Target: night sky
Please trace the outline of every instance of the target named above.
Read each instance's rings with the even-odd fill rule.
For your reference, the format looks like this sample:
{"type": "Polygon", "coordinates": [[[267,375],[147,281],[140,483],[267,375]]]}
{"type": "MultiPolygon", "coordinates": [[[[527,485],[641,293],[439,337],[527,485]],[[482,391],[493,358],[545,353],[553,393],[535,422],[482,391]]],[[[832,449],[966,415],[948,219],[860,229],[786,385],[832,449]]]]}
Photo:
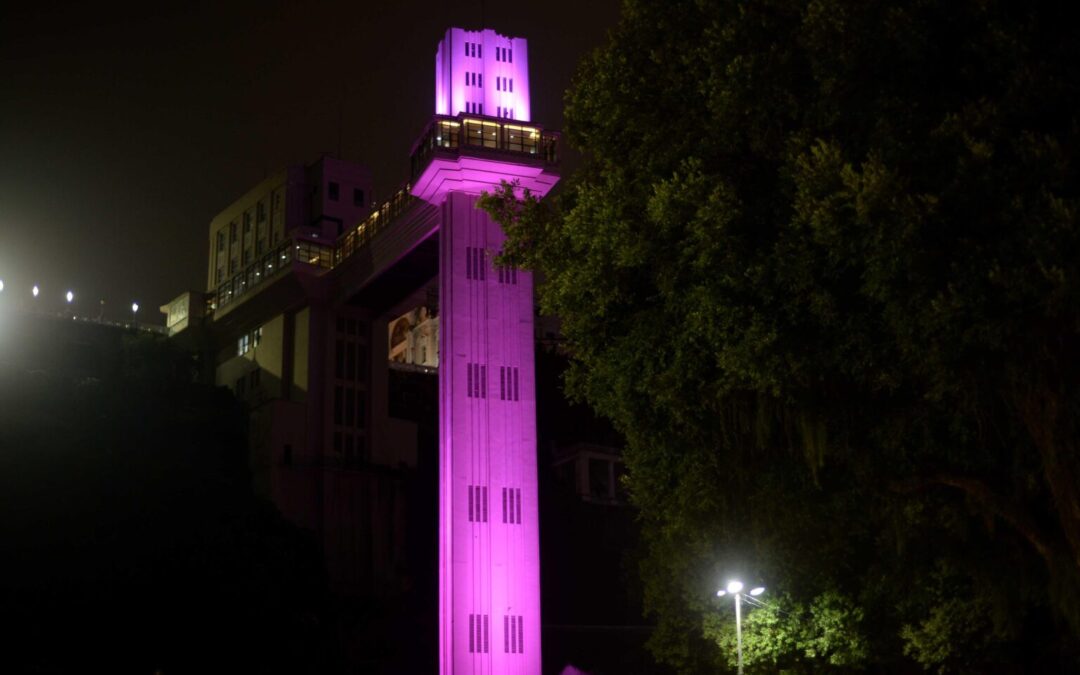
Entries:
{"type": "Polygon", "coordinates": [[[77,313],[96,316],[100,299],[106,300],[106,317],[125,318],[134,299],[141,303],[140,320],[164,323],[156,308],[185,290],[204,288],[209,219],[269,173],[288,164],[310,162],[329,152],[340,156],[367,164],[374,172],[379,196],[387,195],[407,178],[409,149],[433,111],[433,65],[436,46],[448,26],[479,28],[482,10],[488,28],[529,39],[533,120],[554,129],[562,125],[562,99],[580,57],[601,43],[618,18],[618,0],[540,2],[411,2],[170,4],[24,3],[0,10],[0,275],[8,300],[29,298],[32,284],[42,286],[41,309],[60,309],[66,289],[75,289],[77,313]]]}

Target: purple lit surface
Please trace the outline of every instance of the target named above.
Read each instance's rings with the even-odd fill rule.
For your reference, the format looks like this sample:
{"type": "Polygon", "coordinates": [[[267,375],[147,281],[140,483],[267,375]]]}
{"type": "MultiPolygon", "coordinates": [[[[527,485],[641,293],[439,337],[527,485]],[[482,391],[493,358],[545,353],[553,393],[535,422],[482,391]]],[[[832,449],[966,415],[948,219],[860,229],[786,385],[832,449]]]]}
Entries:
{"type": "Polygon", "coordinates": [[[559,177],[539,166],[524,164],[517,164],[474,157],[463,156],[454,158],[434,158],[427,168],[413,183],[412,194],[433,203],[440,203],[450,192],[464,192],[470,194],[479,194],[483,192],[492,192],[499,187],[501,181],[516,182],[519,190],[528,190],[536,196],[545,195],[558,181],[559,177]]]}
{"type": "Polygon", "coordinates": [[[500,35],[493,30],[470,31],[458,28],[449,28],[440,44],[436,57],[436,77],[435,88],[436,114],[456,116],[460,113],[481,114],[494,117],[504,117],[524,121],[531,121],[529,90],[527,41],[522,38],[513,38],[500,35]]]}
{"type": "MultiPolygon", "coordinates": [[[[495,268],[493,261],[506,239],[500,227],[475,205],[479,195],[506,180],[516,180],[542,198],[559,178],[526,163],[461,157],[433,160],[414,181],[412,193],[441,208],[439,250],[440,339],[439,410],[440,674],[445,675],[539,675],[541,671],[539,557],[532,275],[524,271],[495,268]]],[[[489,30],[473,32],[450,28],[437,53],[436,113],[455,114],[463,109],[458,81],[480,61],[515,71],[515,113],[518,119],[529,119],[526,40],[505,38],[489,30]],[[514,50],[512,69],[509,52],[495,52],[496,47],[514,50]]],[[[486,71],[485,90],[495,76],[486,71]]]]}

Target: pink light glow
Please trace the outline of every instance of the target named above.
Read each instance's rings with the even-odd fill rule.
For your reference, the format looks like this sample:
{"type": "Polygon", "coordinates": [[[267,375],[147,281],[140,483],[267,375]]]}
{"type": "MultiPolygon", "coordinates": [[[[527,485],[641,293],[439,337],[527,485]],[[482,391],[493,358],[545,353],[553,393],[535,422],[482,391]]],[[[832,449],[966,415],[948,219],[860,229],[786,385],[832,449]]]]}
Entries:
{"type": "Polygon", "coordinates": [[[461,192],[476,195],[486,192],[493,192],[499,185],[501,180],[518,181],[521,190],[527,189],[537,196],[545,195],[558,182],[559,177],[540,166],[525,164],[516,164],[480,158],[463,156],[454,158],[434,158],[412,186],[412,194],[432,203],[441,203],[449,192],[461,192]]]}
{"type": "Polygon", "coordinates": [[[458,28],[449,28],[439,45],[436,56],[435,81],[435,115],[457,115],[461,113],[480,114],[478,110],[470,108],[470,104],[481,104],[484,115],[495,117],[509,117],[522,121],[531,121],[531,115],[527,39],[503,36],[490,29],[471,31],[458,28]]]}
{"type": "Polygon", "coordinates": [[[516,270],[515,284],[501,283],[491,260],[505,238],[499,227],[475,207],[477,197],[452,190],[446,193],[440,230],[440,299],[442,323],[440,334],[440,479],[441,673],[540,674],[540,611],[533,338],[532,281],[529,273],[516,270]]]}
{"type": "MultiPolygon", "coordinates": [[[[502,180],[517,180],[542,198],[559,179],[527,157],[521,163],[477,157],[433,158],[413,184],[412,193],[441,208],[439,228],[440,365],[439,370],[440,674],[445,675],[541,675],[539,548],[532,276],[525,270],[499,270],[491,264],[506,239],[499,226],[475,206],[480,193],[493,189],[502,180]]],[[[463,110],[467,95],[503,96],[493,85],[495,77],[515,77],[514,90],[502,98],[484,98],[486,114],[490,105],[513,107],[516,119],[529,120],[526,40],[501,37],[490,30],[472,32],[451,28],[440,45],[436,63],[436,114],[455,114],[463,110]],[[464,87],[465,72],[484,72],[484,87],[464,87]]]]}

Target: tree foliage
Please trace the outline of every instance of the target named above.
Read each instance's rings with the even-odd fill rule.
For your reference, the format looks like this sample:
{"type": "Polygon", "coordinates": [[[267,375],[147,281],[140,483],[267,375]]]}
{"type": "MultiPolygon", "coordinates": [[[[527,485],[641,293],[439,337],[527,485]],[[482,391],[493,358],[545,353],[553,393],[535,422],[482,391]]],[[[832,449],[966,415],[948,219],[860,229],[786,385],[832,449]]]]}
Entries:
{"type": "MultiPolygon", "coordinates": [[[[850,599],[865,617],[852,659],[887,668],[908,663],[950,672],[1029,658],[1036,645],[1049,661],[1074,662],[1080,619],[1080,457],[1078,450],[1080,301],[1077,162],[1080,42],[1074,16],[1060,3],[990,1],[869,3],[850,0],[675,1],[628,0],[609,42],[584,61],[567,96],[566,136],[587,158],[555,204],[518,199],[509,187],[484,202],[509,233],[506,261],[542,270],[541,309],[559,316],[574,362],[567,389],[610,419],[626,437],[629,483],[650,551],[641,569],[649,609],[658,622],[653,651],[687,673],[727,663],[703,617],[721,610],[707,599],[723,574],[754,571],[781,588],[804,616],[826,592],[850,599]]],[[[829,664],[827,649],[813,657],[794,640],[785,655],[829,664]]]]}

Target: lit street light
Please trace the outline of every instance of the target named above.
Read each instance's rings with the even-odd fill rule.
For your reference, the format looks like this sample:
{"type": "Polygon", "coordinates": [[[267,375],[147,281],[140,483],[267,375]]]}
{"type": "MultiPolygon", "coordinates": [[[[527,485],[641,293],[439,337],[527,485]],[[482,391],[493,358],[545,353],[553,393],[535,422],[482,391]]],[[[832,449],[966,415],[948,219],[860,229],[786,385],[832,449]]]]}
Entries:
{"type": "MultiPolygon", "coordinates": [[[[717,591],[717,597],[722,597],[728,594],[734,595],[735,601],[735,605],[737,636],[737,667],[739,675],[743,674],[742,642],[741,619],[741,604],[744,593],[742,593],[744,586],[742,581],[732,580],[727,583],[726,589],[721,589],[717,591]]],[[[749,595],[756,597],[764,592],[765,588],[762,585],[749,590],[749,595]]]]}
{"type": "Polygon", "coordinates": [[[131,309],[133,314],[137,314],[139,307],[138,303],[137,302],[133,302],[131,306],[131,309]]]}
{"type": "Polygon", "coordinates": [[[38,297],[40,292],[39,287],[35,284],[32,288],[32,294],[34,298],[38,297]]]}
{"type": "Polygon", "coordinates": [[[73,292],[69,290],[65,295],[67,303],[70,304],[73,302],[74,298],[74,294],[73,292]]]}
{"type": "Polygon", "coordinates": [[[0,292],[3,292],[4,288],[4,283],[2,279],[0,279],[0,292]]]}

